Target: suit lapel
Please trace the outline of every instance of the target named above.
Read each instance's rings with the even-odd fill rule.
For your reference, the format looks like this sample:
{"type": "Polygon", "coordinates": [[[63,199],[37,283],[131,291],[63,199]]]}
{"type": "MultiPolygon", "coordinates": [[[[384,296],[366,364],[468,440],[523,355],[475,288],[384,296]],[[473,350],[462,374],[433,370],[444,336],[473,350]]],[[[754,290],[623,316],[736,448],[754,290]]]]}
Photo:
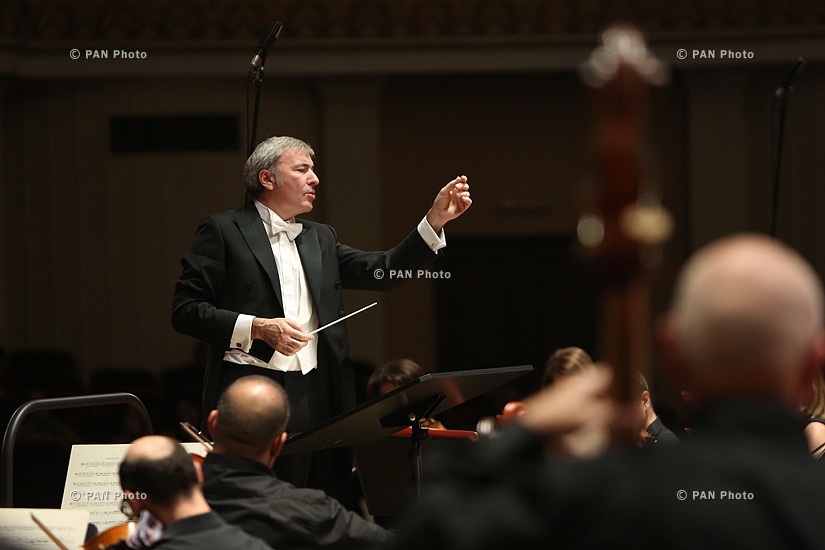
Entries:
{"type": "Polygon", "coordinates": [[[295,240],[309,289],[310,295],[313,301],[316,314],[320,316],[320,311],[319,306],[321,302],[321,280],[322,268],[320,244],[317,232],[315,228],[307,225],[304,221],[304,230],[295,240]]]}
{"type": "Polygon", "coordinates": [[[256,259],[267,274],[278,301],[283,310],[283,303],[279,278],[276,264],[269,238],[259,214],[253,202],[250,202],[239,211],[235,221],[246,242],[256,259]]]}

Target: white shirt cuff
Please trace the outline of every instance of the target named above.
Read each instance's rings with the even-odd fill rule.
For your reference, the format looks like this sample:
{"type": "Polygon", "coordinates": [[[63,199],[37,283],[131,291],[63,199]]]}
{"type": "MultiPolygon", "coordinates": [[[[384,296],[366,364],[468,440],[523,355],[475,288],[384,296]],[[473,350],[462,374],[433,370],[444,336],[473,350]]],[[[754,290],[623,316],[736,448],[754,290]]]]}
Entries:
{"type": "Polygon", "coordinates": [[[230,346],[231,349],[239,349],[245,352],[248,352],[252,344],[251,331],[254,316],[245,314],[238,314],[231,339],[230,346]]]}
{"type": "Polygon", "coordinates": [[[446,247],[446,239],[443,227],[439,235],[437,234],[428,222],[425,216],[418,225],[417,229],[421,237],[433,252],[436,252],[442,248],[446,247]]]}

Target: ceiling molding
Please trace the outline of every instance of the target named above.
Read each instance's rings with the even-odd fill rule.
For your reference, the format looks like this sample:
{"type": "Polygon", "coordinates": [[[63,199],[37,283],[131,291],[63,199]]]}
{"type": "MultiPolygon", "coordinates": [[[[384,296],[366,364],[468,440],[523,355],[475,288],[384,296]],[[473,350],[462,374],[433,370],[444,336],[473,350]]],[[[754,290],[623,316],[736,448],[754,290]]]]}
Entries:
{"type": "Polygon", "coordinates": [[[437,39],[470,39],[483,37],[560,39],[589,36],[617,20],[633,23],[651,36],[673,33],[726,36],[731,33],[751,33],[790,36],[801,29],[825,31],[825,2],[821,0],[759,0],[737,1],[709,0],[575,0],[559,1],[537,0],[248,0],[241,2],[230,0],[6,0],[0,14],[0,37],[38,47],[55,42],[165,42],[191,48],[194,43],[210,44],[255,40],[268,21],[278,19],[284,23],[283,41],[336,43],[353,40],[409,43],[437,39]]]}

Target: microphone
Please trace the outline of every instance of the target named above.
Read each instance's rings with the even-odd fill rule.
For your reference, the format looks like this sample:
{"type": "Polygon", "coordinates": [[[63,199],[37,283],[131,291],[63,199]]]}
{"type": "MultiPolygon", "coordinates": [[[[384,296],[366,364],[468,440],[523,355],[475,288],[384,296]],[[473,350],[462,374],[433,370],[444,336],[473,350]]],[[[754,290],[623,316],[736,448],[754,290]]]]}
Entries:
{"type": "Polygon", "coordinates": [[[251,68],[254,70],[262,66],[266,57],[268,50],[278,37],[283,27],[279,21],[274,21],[267,26],[260,35],[257,47],[258,49],[251,61],[251,68]]]}
{"type": "Polygon", "coordinates": [[[802,57],[798,57],[794,64],[788,72],[780,85],[775,92],[775,97],[780,98],[787,93],[794,78],[800,73],[806,62],[802,57]]]}

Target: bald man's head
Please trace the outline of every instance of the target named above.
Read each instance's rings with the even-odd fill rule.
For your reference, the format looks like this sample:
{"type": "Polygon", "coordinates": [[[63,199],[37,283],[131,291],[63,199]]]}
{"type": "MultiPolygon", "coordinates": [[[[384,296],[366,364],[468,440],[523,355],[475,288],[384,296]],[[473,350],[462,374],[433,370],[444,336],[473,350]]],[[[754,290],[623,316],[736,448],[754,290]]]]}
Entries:
{"type": "Polygon", "coordinates": [[[823,347],[823,292],[820,280],[809,264],[796,252],[772,239],[755,235],[738,235],[712,243],[693,256],[683,270],[677,284],[668,324],[681,364],[697,387],[730,394],[789,397],[789,391],[795,391],[811,360],[811,352],[823,347]]]}
{"type": "Polygon", "coordinates": [[[179,443],[167,437],[161,436],[145,436],[134,441],[124,457],[119,469],[121,485],[124,489],[133,492],[146,494],[146,499],[160,506],[169,506],[178,498],[190,495],[193,489],[198,486],[198,477],[191,457],[179,443]]]}
{"type": "Polygon", "coordinates": [[[230,449],[239,454],[260,453],[269,448],[273,441],[285,431],[289,418],[290,411],[286,393],[281,385],[267,377],[256,375],[250,375],[236,380],[222,394],[217,406],[217,416],[212,432],[215,443],[225,449],[230,449]]]}

